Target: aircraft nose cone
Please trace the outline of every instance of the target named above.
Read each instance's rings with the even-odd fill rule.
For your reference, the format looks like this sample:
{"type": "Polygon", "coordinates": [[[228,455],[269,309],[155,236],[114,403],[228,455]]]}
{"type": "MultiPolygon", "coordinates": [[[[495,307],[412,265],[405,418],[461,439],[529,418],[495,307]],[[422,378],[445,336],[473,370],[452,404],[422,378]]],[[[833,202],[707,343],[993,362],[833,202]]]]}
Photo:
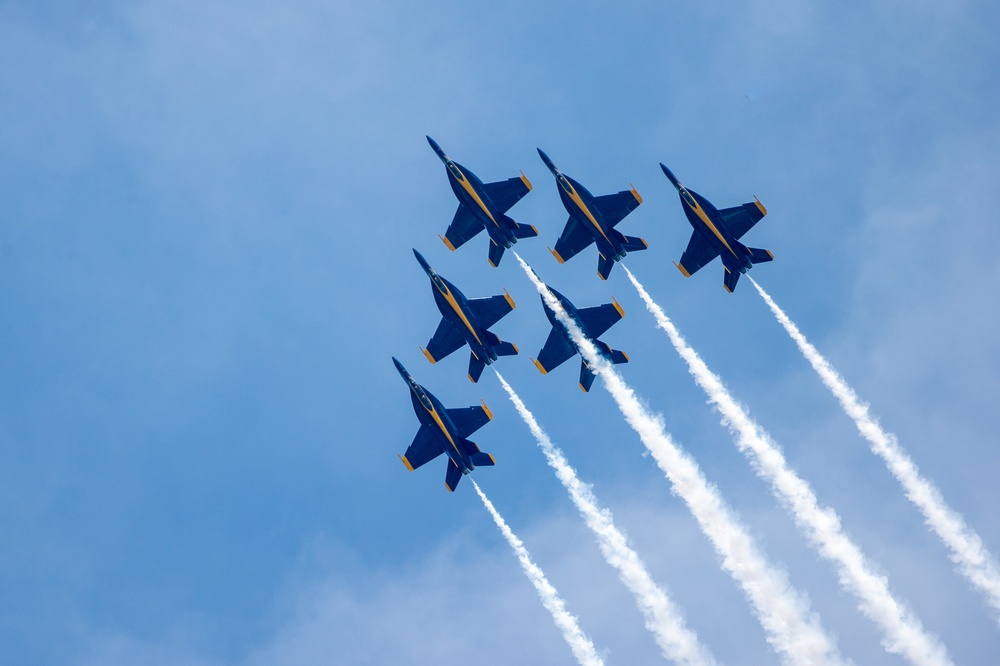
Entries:
{"type": "Polygon", "coordinates": [[[408,374],[403,365],[394,357],[392,357],[393,362],[397,370],[404,378],[404,379],[408,377],[408,374]]]}
{"type": "Polygon", "coordinates": [[[661,162],[660,164],[661,168],[666,176],[675,187],[679,190],[682,187],[678,180],[668,167],[667,167],[661,162]]]}
{"type": "Polygon", "coordinates": [[[432,148],[442,162],[447,163],[448,157],[441,148],[437,142],[428,135],[425,135],[425,137],[432,148]]]}
{"type": "Polygon", "coordinates": [[[543,161],[549,169],[554,175],[558,174],[558,170],[554,164],[544,151],[539,148],[536,149],[540,156],[543,161]]]}
{"type": "Polygon", "coordinates": [[[434,272],[426,261],[420,253],[415,249],[412,250],[418,262],[426,273],[430,276],[432,276],[434,272]]]}

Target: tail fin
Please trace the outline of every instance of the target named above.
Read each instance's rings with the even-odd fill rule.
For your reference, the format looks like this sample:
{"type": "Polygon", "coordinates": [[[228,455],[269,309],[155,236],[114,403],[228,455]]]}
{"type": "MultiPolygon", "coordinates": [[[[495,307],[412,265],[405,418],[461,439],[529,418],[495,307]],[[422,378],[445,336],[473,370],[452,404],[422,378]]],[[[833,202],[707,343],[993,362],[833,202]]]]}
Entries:
{"type": "Polygon", "coordinates": [[[585,392],[589,392],[595,378],[595,374],[590,368],[585,359],[581,364],[580,380],[579,384],[581,389],[585,392]]]}
{"type": "Polygon", "coordinates": [[[750,259],[753,265],[754,264],[769,262],[773,260],[773,254],[768,250],[756,248],[751,248],[747,248],[750,254],[750,259]]]}
{"type": "Polygon", "coordinates": [[[513,343],[502,341],[499,344],[494,346],[494,350],[498,356],[510,356],[517,355],[519,352],[518,348],[513,343]]]}
{"type": "Polygon", "coordinates": [[[631,252],[648,249],[648,244],[644,239],[639,237],[625,236],[623,234],[624,240],[623,245],[626,251],[631,252]]]}
{"type": "Polygon", "coordinates": [[[489,250],[488,261],[493,268],[498,267],[505,250],[504,246],[497,244],[491,238],[489,246],[489,250]]]}
{"type": "Polygon", "coordinates": [[[611,362],[614,364],[619,364],[628,363],[630,359],[626,353],[622,351],[618,350],[611,350],[611,362]]]}
{"type": "Polygon", "coordinates": [[[449,457],[447,465],[445,484],[449,492],[454,492],[462,476],[462,472],[453,461],[449,457]]]}
{"type": "Polygon", "coordinates": [[[538,235],[538,230],[532,225],[526,225],[519,224],[511,218],[505,215],[504,219],[512,226],[513,234],[516,238],[521,239],[535,237],[538,235]]]}
{"type": "Polygon", "coordinates": [[[606,258],[599,253],[598,274],[602,280],[606,281],[615,262],[613,258],[606,258]]]}
{"type": "Polygon", "coordinates": [[[724,267],[725,272],[724,277],[724,287],[730,294],[734,291],[740,275],[739,271],[731,270],[727,267],[724,267]]]}
{"type": "Polygon", "coordinates": [[[473,383],[477,383],[485,367],[485,362],[481,360],[474,354],[470,354],[470,360],[468,376],[473,383]]]}

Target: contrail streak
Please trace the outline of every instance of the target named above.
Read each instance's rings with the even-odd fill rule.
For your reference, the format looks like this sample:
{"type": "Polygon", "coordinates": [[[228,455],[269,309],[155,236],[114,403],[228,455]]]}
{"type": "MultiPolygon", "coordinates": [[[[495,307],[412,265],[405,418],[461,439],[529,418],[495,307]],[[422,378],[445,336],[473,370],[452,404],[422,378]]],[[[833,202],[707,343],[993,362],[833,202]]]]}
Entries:
{"type": "Polygon", "coordinates": [[[890,592],[886,578],[875,573],[858,546],[842,531],[839,516],[832,508],[820,506],[811,486],[789,468],[780,448],[731,395],[719,377],[713,373],[630,271],[625,267],[625,272],[660,328],[666,332],[677,352],[687,363],[691,374],[722,416],[722,423],[737,435],[737,447],[747,456],[758,475],[769,482],[775,495],[792,513],[797,524],[820,554],[835,565],[840,584],[858,598],[860,610],[880,627],[884,636],[882,644],[887,651],[900,654],[915,664],[942,665],[951,663],[946,650],[937,639],[928,635],[919,621],[905,605],[897,601],[890,592]]]}
{"type": "MultiPolygon", "coordinates": [[[[921,475],[917,466],[901,447],[893,434],[885,432],[875,418],[870,415],[868,405],[861,402],[856,394],[765,291],[751,279],[753,285],[824,383],[840,402],[844,410],[854,421],[861,434],[870,442],[872,451],[881,457],[902,486],[909,500],[917,506],[923,514],[927,524],[951,550],[950,558],[966,578],[983,592],[994,610],[1000,612],[1000,571],[992,554],[987,550],[978,534],[966,524],[962,516],[948,505],[937,488],[921,475]]],[[[1000,620],[1000,613],[995,619],[1000,620]]]]}
{"type": "Polygon", "coordinates": [[[534,586],[544,606],[551,614],[555,623],[580,664],[587,666],[603,666],[603,662],[590,639],[582,632],[575,617],[566,610],[565,603],[537,565],[534,564],[522,542],[512,531],[475,481],[470,479],[473,486],[498,527],[517,556],[526,575],[534,586]]]}
{"type": "Polygon", "coordinates": [[[626,537],[615,526],[611,512],[600,506],[589,485],[582,482],[559,448],[555,446],[511,386],[494,367],[498,378],[518,412],[536,439],[543,452],[587,524],[597,537],[599,546],[608,564],[617,569],[621,580],[633,594],[645,619],[645,626],[654,635],[664,657],[680,664],[695,666],[715,664],[714,658],[699,642],[695,633],[687,628],[682,614],[653,580],[636,552],[628,545],[626,537]]]}
{"type": "Polygon", "coordinates": [[[838,651],[809,606],[808,600],[791,587],[784,572],[771,566],[759,551],[754,541],[722,499],[717,489],[709,484],[692,458],[680,449],[666,433],[660,416],[651,415],[625,383],[568,316],[556,299],[517,253],[513,252],[524,271],[562,324],[567,328],[588,364],[600,375],[619,408],[670,481],[674,492],[682,497],[721,558],[723,567],[740,585],[750,601],[772,647],[786,664],[844,663],[838,651]]]}

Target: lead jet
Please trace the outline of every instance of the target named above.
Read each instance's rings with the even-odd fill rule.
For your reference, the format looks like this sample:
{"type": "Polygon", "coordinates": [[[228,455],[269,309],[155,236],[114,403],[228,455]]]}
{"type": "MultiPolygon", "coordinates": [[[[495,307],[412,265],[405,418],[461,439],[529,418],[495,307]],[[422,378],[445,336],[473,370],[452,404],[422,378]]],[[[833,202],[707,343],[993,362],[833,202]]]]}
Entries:
{"type": "Polygon", "coordinates": [[[486,228],[490,239],[488,262],[494,267],[498,266],[505,250],[511,247],[518,239],[538,236],[535,226],[519,224],[505,213],[532,189],[532,185],[524,174],[507,180],[484,184],[474,173],[451,159],[430,136],[426,136],[430,146],[445,165],[451,187],[459,201],[459,207],[444,237],[438,236],[452,252],[486,228]]]}
{"type": "Polygon", "coordinates": [[[684,187],[667,167],[660,162],[662,170],[679,193],[683,209],[694,231],[680,262],[673,262],[685,277],[689,277],[716,257],[721,256],[725,271],[724,278],[724,288],[731,294],[734,290],[740,275],[747,272],[754,264],[773,261],[773,254],[768,250],[747,247],[738,241],[768,212],[755,195],[755,201],[735,207],[720,210],[699,194],[684,187]]]}
{"type": "Polygon", "coordinates": [[[562,203],[570,215],[563,231],[554,248],[549,248],[559,263],[564,263],[595,241],[599,253],[598,276],[606,280],[615,262],[620,260],[630,251],[646,250],[649,244],[642,238],[627,236],[613,229],[621,220],[642,203],[642,199],[634,187],[627,191],[595,197],[581,184],[561,172],[539,147],[538,153],[556,179],[562,203]]]}
{"type": "Polygon", "coordinates": [[[466,439],[494,417],[484,402],[479,406],[465,408],[445,409],[438,399],[416,382],[397,359],[393,357],[395,367],[409,386],[414,410],[421,424],[413,441],[407,449],[405,454],[399,457],[408,470],[413,471],[443,453],[448,453],[448,460],[445,483],[448,490],[453,493],[462,476],[469,473],[477,466],[492,466],[496,463],[492,455],[482,452],[476,444],[466,439]]]}
{"type": "MultiPolygon", "coordinates": [[[[596,339],[624,316],[624,311],[616,299],[611,303],[579,310],[564,296],[550,287],[546,287],[553,296],[558,300],[569,317],[594,345],[602,356],[613,364],[627,363],[630,359],[624,352],[612,349],[605,343],[596,339]]],[[[532,360],[543,376],[579,352],[579,348],[570,335],[568,330],[558,319],[543,296],[542,303],[548,318],[553,327],[537,358],[532,360]]],[[[582,359],[579,386],[585,392],[589,392],[596,375],[585,359],[582,359]]]]}
{"type": "Polygon", "coordinates": [[[485,298],[468,299],[454,285],[437,274],[429,265],[419,252],[413,249],[415,256],[430,280],[435,301],[442,315],[442,320],[426,347],[420,349],[432,364],[444,358],[466,344],[470,347],[471,353],[468,376],[473,383],[477,382],[486,364],[490,364],[500,356],[517,355],[518,349],[513,343],[501,341],[498,336],[487,329],[516,307],[514,302],[505,289],[504,294],[485,298]]]}

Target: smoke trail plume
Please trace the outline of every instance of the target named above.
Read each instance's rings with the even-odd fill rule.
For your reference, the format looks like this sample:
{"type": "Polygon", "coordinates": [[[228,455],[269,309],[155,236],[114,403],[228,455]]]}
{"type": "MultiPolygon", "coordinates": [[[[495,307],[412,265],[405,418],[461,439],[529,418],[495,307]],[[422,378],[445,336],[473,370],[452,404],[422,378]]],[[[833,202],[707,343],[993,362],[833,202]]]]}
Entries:
{"type": "Polygon", "coordinates": [[[721,558],[723,568],[740,584],[764,629],[769,642],[786,664],[844,663],[833,643],[822,627],[817,616],[809,608],[808,600],[791,587],[784,572],[772,567],[758,549],[754,541],[722,499],[717,489],[707,482],[694,460],[679,448],[666,433],[661,419],[649,413],[634,394],[564,311],[559,303],[519,255],[513,252],[524,271],[562,324],[567,328],[588,364],[600,375],[619,408],[670,481],[674,492],[684,500],[721,558]]]}
{"type": "Polygon", "coordinates": [[[691,666],[715,664],[714,658],[699,642],[694,632],[688,629],[680,612],[653,580],[636,552],[628,545],[626,537],[615,526],[611,512],[600,506],[589,485],[582,482],[559,448],[555,446],[511,386],[494,367],[498,378],[518,412],[528,426],[557,476],[567,490],[586,523],[597,537],[599,546],[606,561],[618,571],[621,580],[636,598],[637,604],[645,619],[645,626],[654,635],[664,657],[677,663],[691,666]]]}
{"type": "Polygon", "coordinates": [[[575,617],[566,610],[564,602],[554,587],[550,584],[542,571],[534,564],[522,542],[512,531],[475,481],[470,479],[473,486],[498,527],[517,556],[526,575],[534,586],[544,606],[551,614],[557,626],[561,631],[565,640],[580,664],[587,666],[603,666],[603,661],[590,640],[581,630],[575,617]]]}
{"type": "Polygon", "coordinates": [[[901,447],[893,434],[885,432],[856,394],[765,291],[751,279],[753,285],[824,383],[840,402],[844,410],[854,421],[861,434],[870,442],[872,451],[882,458],[892,473],[903,487],[907,497],[923,514],[926,522],[951,551],[951,559],[966,578],[983,592],[994,610],[1000,612],[1000,570],[994,557],[985,547],[979,535],[966,524],[962,516],[948,506],[938,489],[921,475],[917,466],[901,447]]]}
{"type": "Polygon", "coordinates": [[[926,634],[920,622],[907,607],[896,600],[889,590],[887,580],[873,571],[859,547],[841,529],[840,518],[832,508],[820,506],[812,488],[789,468],[780,448],[731,395],[719,377],[712,373],[693,348],[689,346],[671,321],[626,267],[625,272],[660,328],[666,332],[677,352],[687,363],[691,374],[722,416],[722,421],[737,437],[737,445],[741,452],[748,456],[757,474],[768,482],[777,498],[791,511],[798,527],[805,533],[814,547],[836,567],[840,584],[858,598],[860,610],[880,627],[884,636],[882,644],[887,651],[900,654],[915,664],[951,664],[945,648],[934,638],[926,634]]]}

